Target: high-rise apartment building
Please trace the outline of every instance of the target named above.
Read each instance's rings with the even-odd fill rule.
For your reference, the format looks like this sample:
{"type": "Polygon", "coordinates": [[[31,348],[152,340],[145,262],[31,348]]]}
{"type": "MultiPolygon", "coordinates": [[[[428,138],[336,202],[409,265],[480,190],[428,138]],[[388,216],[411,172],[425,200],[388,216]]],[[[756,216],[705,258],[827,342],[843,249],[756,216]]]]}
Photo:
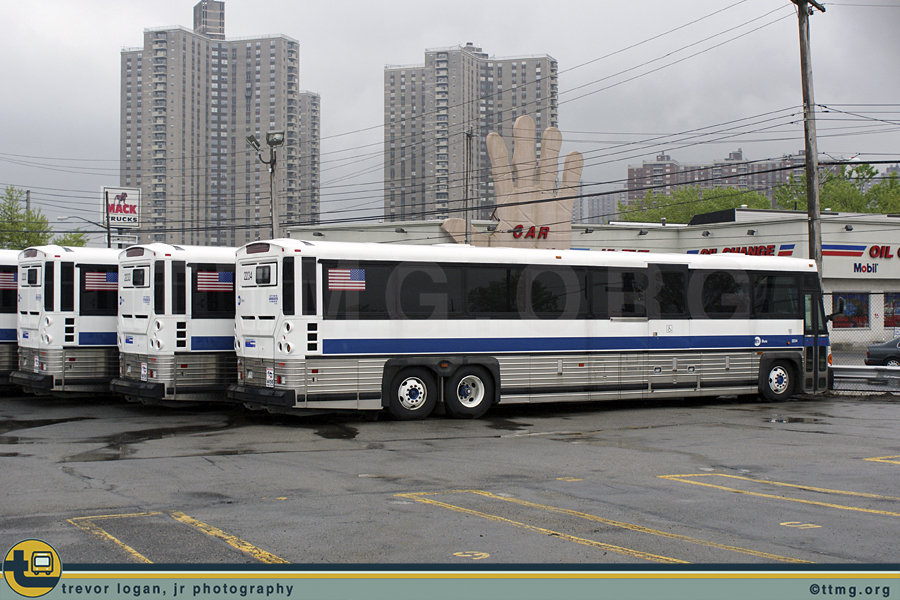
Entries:
{"type": "Polygon", "coordinates": [[[472,218],[488,218],[495,203],[490,163],[485,140],[491,130],[502,135],[512,156],[512,126],[518,116],[530,115],[536,122],[536,153],[540,148],[540,137],[545,128],[558,125],[558,62],[548,55],[501,58],[493,58],[471,43],[464,46],[425,50],[425,65],[385,67],[384,75],[384,218],[388,220],[415,220],[463,217],[467,205],[472,218]]]}
{"type": "Polygon", "coordinates": [[[785,155],[778,159],[751,161],[743,159],[742,149],[730,153],[728,158],[706,163],[680,163],[664,153],[657,156],[655,161],[643,161],[641,165],[628,165],[628,203],[643,200],[650,189],[657,195],[668,195],[679,186],[694,186],[704,189],[727,187],[755,191],[766,196],[774,202],[773,192],[776,186],[785,183],[792,177],[799,180],[804,176],[805,154],[802,150],[796,155],[785,155]]]}
{"type": "Polygon", "coordinates": [[[269,171],[245,141],[249,135],[262,139],[262,159],[270,159],[264,136],[268,131],[285,131],[284,145],[277,149],[274,190],[280,223],[310,223],[319,220],[319,95],[299,90],[299,41],[280,34],[227,40],[224,34],[224,1],[202,0],[194,7],[194,28],[172,27],[144,29],[144,46],[121,51],[121,97],[120,186],[142,188],[140,241],[211,245],[238,245],[271,235],[269,171]]]}

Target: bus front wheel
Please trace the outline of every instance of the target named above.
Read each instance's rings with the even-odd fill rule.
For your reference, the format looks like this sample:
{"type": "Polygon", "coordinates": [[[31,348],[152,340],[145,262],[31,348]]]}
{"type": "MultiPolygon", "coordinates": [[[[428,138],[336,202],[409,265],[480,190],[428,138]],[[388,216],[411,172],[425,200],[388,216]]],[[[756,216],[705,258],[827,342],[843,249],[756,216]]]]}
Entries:
{"type": "Polygon", "coordinates": [[[485,414],[491,404],[494,394],[494,384],[490,374],[486,369],[476,366],[462,366],[445,382],[444,399],[447,410],[452,416],[460,418],[478,418],[485,414]]]}
{"type": "Polygon", "coordinates": [[[391,414],[399,420],[413,420],[424,419],[430,415],[437,401],[437,388],[434,376],[425,368],[418,367],[401,370],[392,380],[388,409],[391,414]]]}
{"type": "Polygon", "coordinates": [[[774,401],[779,401],[784,400],[791,396],[794,386],[794,373],[789,363],[785,361],[775,361],[769,365],[765,380],[762,386],[761,393],[767,400],[774,401]]]}

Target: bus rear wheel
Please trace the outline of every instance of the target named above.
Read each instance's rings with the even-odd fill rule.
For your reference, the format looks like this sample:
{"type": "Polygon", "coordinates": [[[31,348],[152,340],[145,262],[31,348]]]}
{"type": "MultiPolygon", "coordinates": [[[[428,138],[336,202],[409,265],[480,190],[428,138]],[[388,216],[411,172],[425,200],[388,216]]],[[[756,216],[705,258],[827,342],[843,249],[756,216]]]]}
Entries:
{"type": "Polygon", "coordinates": [[[484,368],[476,366],[462,366],[445,382],[444,401],[447,411],[453,416],[459,418],[478,418],[485,414],[491,404],[494,394],[494,384],[489,372],[484,368]]]}
{"type": "Polygon", "coordinates": [[[769,365],[765,380],[762,386],[761,393],[768,401],[780,401],[789,398],[793,392],[794,384],[794,372],[790,364],[785,361],[775,361],[769,365]]]}
{"type": "Polygon", "coordinates": [[[437,400],[437,387],[434,376],[426,368],[416,367],[402,370],[393,378],[391,386],[388,407],[391,414],[399,420],[417,420],[427,418],[434,408],[437,400]]]}

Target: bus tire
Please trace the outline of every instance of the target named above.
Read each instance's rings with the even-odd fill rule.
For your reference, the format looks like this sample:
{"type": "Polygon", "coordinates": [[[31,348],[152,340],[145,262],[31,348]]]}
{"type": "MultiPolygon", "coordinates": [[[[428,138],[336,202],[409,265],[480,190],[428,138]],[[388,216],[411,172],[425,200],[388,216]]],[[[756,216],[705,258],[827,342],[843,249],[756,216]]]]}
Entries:
{"type": "Polygon", "coordinates": [[[494,395],[494,383],[490,373],[484,367],[474,366],[463,366],[456,370],[451,377],[446,380],[444,391],[444,401],[447,411],[453,416],[459,418],[478,418],[484,415],[490,406],[494,395]]]}
{"type": "Polygon", "coordinates": [[[777,360],[768,365],[765,378],[762,383],[760,392],[763,397],[770,401],[781,401],[790,397],[793,392],[795,380],[794,371],[789,361],[777,360]]]}
{"type": "Polygon", "coordinates": [[[435,407],[437,399],[437,387],[434,376],[429,370],[421,367],[410,367],[402,370],[394,376],[390,387],[388,408],[391,414],[398,420],[418,420],[427,418],[435,407]]]}

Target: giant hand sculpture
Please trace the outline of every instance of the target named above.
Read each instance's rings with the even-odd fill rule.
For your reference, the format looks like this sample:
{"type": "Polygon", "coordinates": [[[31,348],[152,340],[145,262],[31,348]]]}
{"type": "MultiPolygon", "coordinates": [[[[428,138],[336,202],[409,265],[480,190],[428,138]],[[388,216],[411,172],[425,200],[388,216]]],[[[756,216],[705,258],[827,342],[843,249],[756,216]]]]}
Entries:
{"type": "Polygon", "coordinates": [[[572,208],[583,168],[583,157],[578,151],[567,154],[560,183],[557,188],[558,157],[562,141],[561,132],[555,127],[546,128],[542,137],[540,159],[536,161],[534,152],[535,124],[530,116],[520,116],[513,126],[514,147],[511,163],[506,146],[501,136],[490,132],[486,141],[488,154],[491,161],[496,201],[496,216],[500,221],[494,235],[490,237],[487,245],[567,249],[571,247],[572,208]]]}

